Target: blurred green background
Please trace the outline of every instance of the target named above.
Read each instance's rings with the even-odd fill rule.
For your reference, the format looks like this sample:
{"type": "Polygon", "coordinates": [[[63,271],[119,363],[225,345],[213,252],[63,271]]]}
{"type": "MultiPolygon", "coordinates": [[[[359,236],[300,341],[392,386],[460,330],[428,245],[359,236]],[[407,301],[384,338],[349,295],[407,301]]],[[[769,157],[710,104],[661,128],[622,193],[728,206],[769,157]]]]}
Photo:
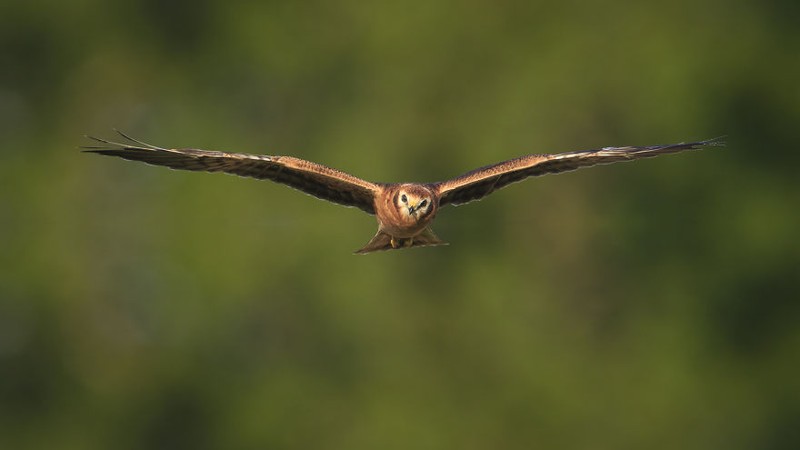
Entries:
{"type": "Polygon", "coordinates": [[[588,449],[791,449],[800,447],[800,239],[797,127],[800,122],[800,2],[680,0],[670,2],[336,1],[43,1],[2,3],[0,17],[0,449],[254,449],[258,448],[395,449],[581,448],[588,449]],[[374,218],[269,183],[215,174],[179,172],[80,153],[84,133],[113,138],[113,127],[156,145],[300,156],[376,181],[434,181],[515,156],[612,146],[670,143],[729,135],[728,147],[538,178],[506,189],[482,202],[441,211],[434,228],[451,246],[353,256],[375,231],[374,218]]]}

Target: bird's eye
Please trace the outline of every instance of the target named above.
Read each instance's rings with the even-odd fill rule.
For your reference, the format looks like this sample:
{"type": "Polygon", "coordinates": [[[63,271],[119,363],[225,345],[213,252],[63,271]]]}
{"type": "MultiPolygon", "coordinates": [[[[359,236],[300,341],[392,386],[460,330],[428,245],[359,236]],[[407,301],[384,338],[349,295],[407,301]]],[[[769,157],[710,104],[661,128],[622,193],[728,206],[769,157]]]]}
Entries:
{"type": "Polygon", "coordinates": [[[427,205],[428,201],[429,200],[425,199],[420,202],[419,207],[425,207],[427,205]]]}
{"type": "Polygon", "coordinates": [[[407,197],[404,193],[403,195],[402,193],[401,200],[403,203],[407,203],[407,197]]]}

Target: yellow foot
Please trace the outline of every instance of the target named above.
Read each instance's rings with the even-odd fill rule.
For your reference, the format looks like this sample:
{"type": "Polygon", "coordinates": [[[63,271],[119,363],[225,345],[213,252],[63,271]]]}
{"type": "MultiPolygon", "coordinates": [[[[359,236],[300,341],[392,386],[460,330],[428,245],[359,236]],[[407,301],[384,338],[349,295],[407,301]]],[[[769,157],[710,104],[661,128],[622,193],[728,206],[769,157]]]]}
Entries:
{"type": "Polygon", "coordinates": [[[397,249],[401,247],[411,247],[413,244],[413,238],[409,238],[397,239],[393,237],[390,240],[390,244],[393,249],[397,249]]]}

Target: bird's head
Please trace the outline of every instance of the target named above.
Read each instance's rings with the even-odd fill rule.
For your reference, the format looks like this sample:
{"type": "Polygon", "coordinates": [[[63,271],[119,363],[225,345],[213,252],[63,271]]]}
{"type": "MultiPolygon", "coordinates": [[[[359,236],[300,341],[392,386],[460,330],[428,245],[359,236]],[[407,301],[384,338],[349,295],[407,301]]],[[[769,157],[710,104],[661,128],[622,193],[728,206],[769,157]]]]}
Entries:
{"type": "Polygon", "coordinates": [[[394,197],[394,203],[402,217],[412,218],[417,222],[428,216],[433,212],[435,208],[433,192],[424,186],[416,185],[403,185],[397,191],[394,197]]]}

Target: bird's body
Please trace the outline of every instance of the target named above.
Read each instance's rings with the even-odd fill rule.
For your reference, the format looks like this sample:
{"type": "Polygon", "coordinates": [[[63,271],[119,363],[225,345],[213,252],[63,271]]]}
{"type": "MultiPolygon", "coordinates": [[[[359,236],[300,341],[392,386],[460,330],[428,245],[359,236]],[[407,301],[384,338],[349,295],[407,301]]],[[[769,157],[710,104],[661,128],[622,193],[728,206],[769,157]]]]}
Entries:
{"type": "Polygon", "coordinates": [[[406,183],[406,184],[384,186],[381,193],[375,197],[376,205],[376,214],[382,230],[391,235],[398,238],[410,238],[420,233],[434,218],[438,199],[434,191],[425,186],[406,183]]]}
{"type": "Polygon", "coordinates": [[[215,172],[219,171],[242,176],[275,181],[322,199],[347,206],[356,207],[370,214],[375,214],[378,221],[378,232],[368,244],[356,253],[362,253],[418,246],[429,246],[446,244],[433,233],[430,226],[440,208],[449,204],[457,205],[480,199],[503,187],[533,176],[562,172],[595,165],[626,161],[712,146],[724,145],[723,139],[647,147],[608,147],[598,150],[524,156],[474,170],[452,179],[434,183],[373,183],[323,165],[290,156],[273,156],[186,149],[166,149],[143,143],[119,133],[131,143],[118,143],[95,138],[101,145],[84,148],[88,151],[183,170],[215,172]]]}

